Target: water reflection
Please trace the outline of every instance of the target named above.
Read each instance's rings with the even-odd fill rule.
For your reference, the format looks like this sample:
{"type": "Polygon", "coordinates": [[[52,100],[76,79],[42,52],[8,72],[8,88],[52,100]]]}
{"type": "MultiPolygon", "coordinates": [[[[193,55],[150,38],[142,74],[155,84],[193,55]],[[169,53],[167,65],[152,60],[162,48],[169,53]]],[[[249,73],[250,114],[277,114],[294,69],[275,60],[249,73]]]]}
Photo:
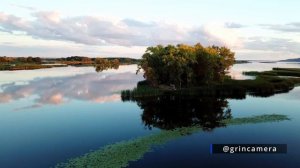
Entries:
{"type": "MultiPolygon", "coordinates": [[[[143,111],[141,118],[145,126],[149,128],[155,127],[168,130],[180,127],[185,127],[197,125],[200,125],[203,129],[208,131],[214,128],[223,126],[225,125],[219,121],[231,118],[231,110],[228,105],[228,101],[224,98],[196,96],[187,96],[169,95],[164,95],[144,98],[140,98],[130,99],[131,101],[136,101],[138,105],[143,111]]],[[[129,99],[122,99],[127,102],[129,99]]]]}
{"type": "Polygon", "coordinates": [[[21,85],[14,83],[5,84],[1,85],[0,99],[0,103],[6,103],[12,101],[18,100],[24,98],[36,97],[34,100],[34,104],[24,108],[33,107],[39,107],[46,104],[51,104],[56,105],[60,104],[65,103],[73,99],[97,102],[105,102],[116,101],[120,100],[120,96],[117,92],[121,90],[131,88],[135,86],[136,84],[142,77],[130,72],[125,72],[123,73],[89,73],[66,77],[58,77],[40,78],[33,80],[29,81],[25,84],[21,85]]]}
{"type": "Polygon", "coordinates": [[[222,120],[230,119],[232,117],[230,108],[227,99],[245,99],[247,95],[258,97],[269,97],[276,94],[289,92],[292,88],[288,88],[287,90],[274,91],[264,86],[252,89],[249,91],[242,87],[233,85],[214,88],[207,87],[183,90],[175,91],[158,91],[144,88],[144,82],[139,82],[134,90],[127,90],[123,91],[121,96],[123,101],[134,101],[143,111],[141,117],[144,125],[150,129],[154,127],[167,130],[183,127],[188,127],[196,125],[201,126],[204,130],[209,131],[215,128],[225,126],[222,120]]]}

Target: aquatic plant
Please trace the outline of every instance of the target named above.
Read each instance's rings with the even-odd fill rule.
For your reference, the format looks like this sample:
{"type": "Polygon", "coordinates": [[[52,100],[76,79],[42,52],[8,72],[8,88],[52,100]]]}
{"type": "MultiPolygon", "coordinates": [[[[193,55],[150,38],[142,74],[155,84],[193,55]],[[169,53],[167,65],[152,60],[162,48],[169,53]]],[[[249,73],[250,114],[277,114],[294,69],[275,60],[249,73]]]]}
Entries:
{"type": "Polygon", "coordinates": [[[256,71],[243,72],[244,75],[253,76],[257,76],[261,75],[268,76],[281,76],[296,77],[300,77],[300,68],[273,68],[272,70],[268,71],[264,71],[260,72],[256,71]]]}
{"type": "MultiPolygon", "coordinates": [[[[75,168],[90,167],[97,168],[95,167],[108,168],[115,168],[126,167],[130,161],[136,161],[142,158],[145,153],[152,151],[152,147],[157,145],[161,145],[166,143],[171,140],[175,139],[198,132],[202,130],[202,128],[196,125],[195,126],[178,128],[171,130],[163,130],[159,133],[146,136],[126,141],[118,142],[114,144],[108,145],[98,150],[90,152],[82,156],[75,158],[71,159],[65,163],[61,163],[55,166],[57,168],[75,168]]],[[[263,115],[250,117],[230,119],[223,120],[223,122],[229,125],[251,124],[289,120],[288,116],[276,114],[272,114],[270,115],[263,115]]]]}

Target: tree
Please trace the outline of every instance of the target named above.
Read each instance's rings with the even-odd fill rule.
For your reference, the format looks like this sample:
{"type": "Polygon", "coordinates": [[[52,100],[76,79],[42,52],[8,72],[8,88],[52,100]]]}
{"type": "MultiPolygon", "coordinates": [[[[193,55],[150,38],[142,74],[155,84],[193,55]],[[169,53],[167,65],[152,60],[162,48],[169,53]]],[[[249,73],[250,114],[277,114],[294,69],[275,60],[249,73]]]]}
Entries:
{"type": "Polygon", "coordinates": [[[115,69],[118,69],[120,64],[120,61],[117,59],[115,59],[111,61],[111,67],[115,69]]]}
{"type": "Polygon", "coordinates": [[[214,46],[204,47],[199,43],[193,46],[188,45],[180,44],[176,46],[170,45],[164,46],[160,45],[153,47],[148,47],[146,51],[142,57],[142,59],[138,66],[138,73],[142,68],[144,71],[144,76],[153,86],[164,85],[174,85],[178,88],[210,83],[211,82],[222,82],[225,76],[228,69],[233,65],[234,61],[234,53],[230,51],[230,49],[223,47],[214,46]]]}
{"type": "Polygon", "coordinates": [[[42,59],[39,57],[36,57],[32,58],[32,61],[35,63],[41,64],[42,63],[42,59]]]}
{"type": "Polygon", "coordinates": [[[0,63],[5,63],[12,62],[14,59],[13,58],[4,56],[5,57],[0,57],[0,63]]]}
{"type": "Polygon", "coordinates": [[[26,58],[26,62],[30,63],[33,62],[33,58],[30,56],[26,58]]]}

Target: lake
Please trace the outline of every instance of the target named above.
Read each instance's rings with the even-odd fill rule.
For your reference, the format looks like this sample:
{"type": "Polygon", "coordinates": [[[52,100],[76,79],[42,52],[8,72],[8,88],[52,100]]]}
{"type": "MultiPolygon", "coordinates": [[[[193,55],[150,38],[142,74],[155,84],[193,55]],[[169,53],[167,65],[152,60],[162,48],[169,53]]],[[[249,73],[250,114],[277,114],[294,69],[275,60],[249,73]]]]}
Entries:
{"type": "MultiPolygon", "coordinates": [[[[0,78],[0,167],[9,168],[39,168],[54,167],[69,160],[98,150],[108,145],[123,142],[132,142],[141,137],[146,141],[148,137],[159,135],[164,130],[170,130],[177,127],[190,125],[197,121],[204,128],[200,131],[195,131],[189,134],[171,137],[152,146],[150,151],[144,152],[139,159],[129,162],[128,167],[132,168],[201,167],[241,167],[245,168],[262,167],[300,167],[299,151],[300,147],[300,136],[298,132],[300,127],[300,86],[287,93],[278,94],[267,98],[248,96],[244,99],[233,99],[201,98],[200,102],[193,99],[164,99],[157,103],[152,100],[130,101],[122,101],[120,94],[121,90],[134,88],[138,81],[143,80],[142,74],[135,75],[136,65],[121,66],[118,70],[109,70],[97,73],[93,67],[67,67],[22,71],[0,71],[0,78]],[[210,144],[217,144],[236,143],[243,144],[252,143],[271,144],[288,144],[288,154],[236,154],[232,155],[224,154],[210,154],[210,144]],[[291,119],[286,121],[236,125],[223,125],[216,121],[220,119],[248,117],[265,114],[281,114],[286,115],[291,119]],[[191,107],[192,114],[183,113],[191,107]]],[[[251,77],[244,76],[241,72],[256,70],[260,71],[269,70],[275,67],[289,67],[300,68],[300,64],[292,63],[260,63],[255,62],[244,64],[235,64],[231,71],[231,76],[236,79],[246,79],[251,77]]]]}

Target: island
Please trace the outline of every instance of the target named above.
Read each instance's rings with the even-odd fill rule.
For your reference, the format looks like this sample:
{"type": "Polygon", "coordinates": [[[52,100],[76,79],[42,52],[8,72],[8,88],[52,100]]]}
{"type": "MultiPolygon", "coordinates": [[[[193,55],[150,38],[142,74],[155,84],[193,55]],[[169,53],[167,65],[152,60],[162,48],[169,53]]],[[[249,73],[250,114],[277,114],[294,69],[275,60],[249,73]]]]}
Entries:
{"type": "Polygon", "coordinates": [[[255,76],[255,79],[239,80],[233,79],[227,75],[230,68],[235,62],[235,53],[226,47],[212,46],[204,47],[199,43],[193,46],[182,44],[165,46],[159,45],[152,47],[148,47],[145,53],[143,54],[142,59],[138,65],[137,73],[143,71],[145,80],[138,83],[136,88],[132,90],[122,90],[122,99],[125,100],[138,101],[143,98],[148,97],[157,97],[165,95],[172,95],[189,96],[193,95],[198,96],[213,96],[231,98],[244,98],[247,94],[264,97],[271,96],[278,93],[288,92],[300,83],[300,69],[279,68],[275,68],[271,71],[261,72],[246,72],[243,74],[255,76]]]}

